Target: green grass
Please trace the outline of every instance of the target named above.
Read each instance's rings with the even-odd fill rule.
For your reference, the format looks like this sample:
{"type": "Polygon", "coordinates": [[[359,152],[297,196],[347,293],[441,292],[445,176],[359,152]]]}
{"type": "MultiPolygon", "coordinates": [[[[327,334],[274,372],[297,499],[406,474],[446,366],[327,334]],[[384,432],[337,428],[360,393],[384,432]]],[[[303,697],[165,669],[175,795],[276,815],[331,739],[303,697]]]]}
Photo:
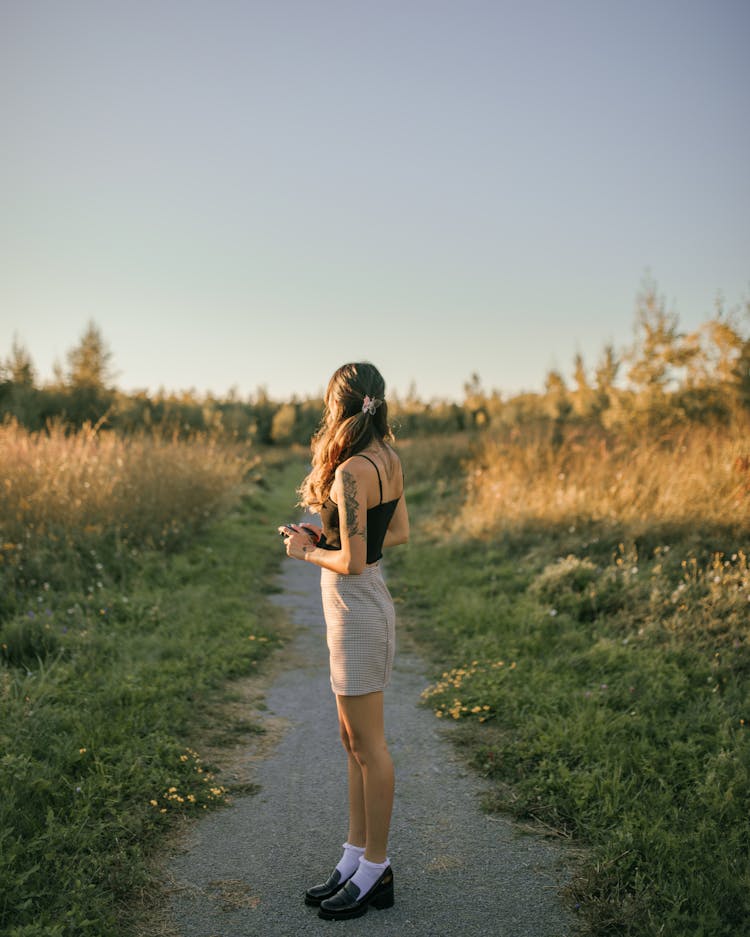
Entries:
{"type": "MultiPolygon", "coordinates": [[[[455,513],[461,486],[456,478],[450,496],[416,503],[412,545],[389,555],[389,574],[404,622],[431,653],[436,678],[423,697],[439,719],[458,722],[456,738],[474,767],[494,782],[487,806],[534,818],[581,843],[585,856],[568,896],[591,933],[673,937],[737,937],[750,932],[750,653],[748,642],[750,579],[746,557],[718,531],[703,530],[696,550],[696,530],[664,532],[624,546],[602,529],[517,529],[475,539],[456,533],[441,535],[434,512],[455,513]],[[710,543],[726,546],[726,556],[713,556],[710,543]]],[[[404,461],[418,489],[428,483],[409,464],[407,448],[404,461]]]]}
{"type": "MultiPolygon", "coordinates": [[[[636,539],[614,525],[521,523],[474,538],[456,528],[471,440],[458,436],[402,446],[415,534],[410,547],[388,553],[389,575],[402,617],[434,660],[435,680],[423,698],[440,719],[458,722],[456,736],[474,767],[494,783],[487,807],[537,819],[580,842],[585,854],[568,897],[592,933],[668,937],[733,937],[747,933],[750,887],[750,726],[750,648],[748,644],[750,573],[738,538],[729,526],[642,526],[636,539]]],[[[11,937],[87,937],[126,934],[133,895],[149,885],[149,855],[178,817],[196,815],[224,803],[227,793],[200,752],[207,738],[219,744],[258,729],[246,720],[218,724],[230,679],[255,672],[280,639],[266,591],[283,554],[275,525],[288,514],[304,464],[299,460],[249,486],[235,508],[202,533],[185,530],[167,551],[104,536],[57,550],[52,540],[34,555],[13,545],[14,567],[7,564],[0,639],[0,932],[11,937]]]]}
{"type": "MultiPolygon", "coordinates": [[[[264,487],[248,486],[238,505],[178,553],[138,549],[109,574],[110,557],[104,556],[89,583],[67,592],[59,587],[47,590],[40,580],[17,598],[17,612],[0,626],[3,661],[0,671],[0,931],[10,937],[79,937],[122,934],[133,894],[148,884],[148,852],[180,814],[195,814],[223,803],[229,792],[214,779],[215,767],[201,760],[200,743],[215,726],[228,681],[254,672],[280,640],[277,614],[268,601],[269,584],[283,554],[275,527],[288,513],[303,466],[294,464],[269,475],[264,487]]],[[[252,732],[256,727],[245,722],[235,732],[252,732]]]]}

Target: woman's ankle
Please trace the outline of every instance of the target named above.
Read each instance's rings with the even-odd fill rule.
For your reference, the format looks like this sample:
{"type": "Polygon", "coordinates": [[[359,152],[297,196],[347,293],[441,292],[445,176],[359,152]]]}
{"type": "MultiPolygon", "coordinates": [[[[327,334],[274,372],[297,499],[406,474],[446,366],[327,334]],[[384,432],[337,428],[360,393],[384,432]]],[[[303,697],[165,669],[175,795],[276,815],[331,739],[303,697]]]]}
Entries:
{"type": "Polygon", "coordinates": [[[379,852],[373,850],[370,854],[366,849],[362,856],[369,862],[375,864],[382,864],[387,861],[387,855],[385,851],[379,852]]]}

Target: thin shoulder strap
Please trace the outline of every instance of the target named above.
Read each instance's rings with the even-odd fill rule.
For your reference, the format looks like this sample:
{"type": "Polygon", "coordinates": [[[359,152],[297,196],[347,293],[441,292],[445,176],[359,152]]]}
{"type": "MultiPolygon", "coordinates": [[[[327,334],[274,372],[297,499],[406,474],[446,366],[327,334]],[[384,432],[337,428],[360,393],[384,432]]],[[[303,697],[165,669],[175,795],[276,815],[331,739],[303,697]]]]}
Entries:
{"type": "Polygon", "coordinates": [[[378,479],[379,484],[380,496],[380,503],[382,503],[383,497],[381,476],[377,464],[372,459],[363,453],[358,453],[356,454],[366,459],[375,467],[378,479]]]}

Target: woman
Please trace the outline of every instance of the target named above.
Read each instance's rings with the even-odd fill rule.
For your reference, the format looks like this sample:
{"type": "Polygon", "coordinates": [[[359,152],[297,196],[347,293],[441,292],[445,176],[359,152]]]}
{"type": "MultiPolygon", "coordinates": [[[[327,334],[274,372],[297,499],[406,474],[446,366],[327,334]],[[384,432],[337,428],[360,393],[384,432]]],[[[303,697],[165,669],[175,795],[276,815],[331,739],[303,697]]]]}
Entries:
{"type": "Polygon", "coordinates": [[[305,903],[319,907],[319,917],[330,919],[358,917],[371,905],[380,908],[393,906],[393,875],[386,852],[394,789],[393,766],[384,736],[383,691],[390,679],[395,645],[395,615],[392,599],[383,579],[379,563],[383,548],[407,542],[410,528],[403,490],[403,474],[398,456],[389,444],[393,437],[388,423],[384,379],[371,363],[349,363],[336,370],[325,394],[325,414],[320,428],[312,440],[312,469],[300,488],[300,504],[321,514],[322,527],[295,524],[282,528],[288,556],[321,566],[321,586],[329,652],[332,689],[336,697],[341,736],[348,758],[349,824],[343,855],[325,883],[306,890],[305,903]]]}

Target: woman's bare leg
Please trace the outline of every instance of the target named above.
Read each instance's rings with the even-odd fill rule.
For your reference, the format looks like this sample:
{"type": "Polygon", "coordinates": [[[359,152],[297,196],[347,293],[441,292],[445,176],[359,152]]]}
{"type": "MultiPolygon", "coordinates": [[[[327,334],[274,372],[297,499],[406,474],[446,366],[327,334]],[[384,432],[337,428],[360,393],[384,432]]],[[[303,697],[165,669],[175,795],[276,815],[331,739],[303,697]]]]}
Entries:
{"type": "MultiPolygon", "coordinates": [[[[364,811],[365,857],[369,862],[380,863],[385,862],[393,800],[394,786],[393,764],[385,741],[383,714],[383,692],[379,691],[359,696],[336,696],[343,739],[348,754],[349,768],[350,835],[361,835],[362,812],[364,811]]],[[[350,843],[361,844],[361,840],[350,839],[350,843]]]]}
{"type": "Polygon", "coordinates": [[[366,821],[363,780],[361,768],[352,752],[348,731],[339,701],[340,697],[336,697],[342,743],[347,753],[348,788],[349,808],[349,823],[347,841],[353,845],[364,847],[366,840],[366,821]]]}
{"type": "Polygon", "coordinates": [[[349,824],[347,840],[352,845],[364,847],[366,843],[366,818],[364,794],[364,785],[362,771],[358,762],[351,752],[347,752],[348,764],[349,819],[349,824]]]}

